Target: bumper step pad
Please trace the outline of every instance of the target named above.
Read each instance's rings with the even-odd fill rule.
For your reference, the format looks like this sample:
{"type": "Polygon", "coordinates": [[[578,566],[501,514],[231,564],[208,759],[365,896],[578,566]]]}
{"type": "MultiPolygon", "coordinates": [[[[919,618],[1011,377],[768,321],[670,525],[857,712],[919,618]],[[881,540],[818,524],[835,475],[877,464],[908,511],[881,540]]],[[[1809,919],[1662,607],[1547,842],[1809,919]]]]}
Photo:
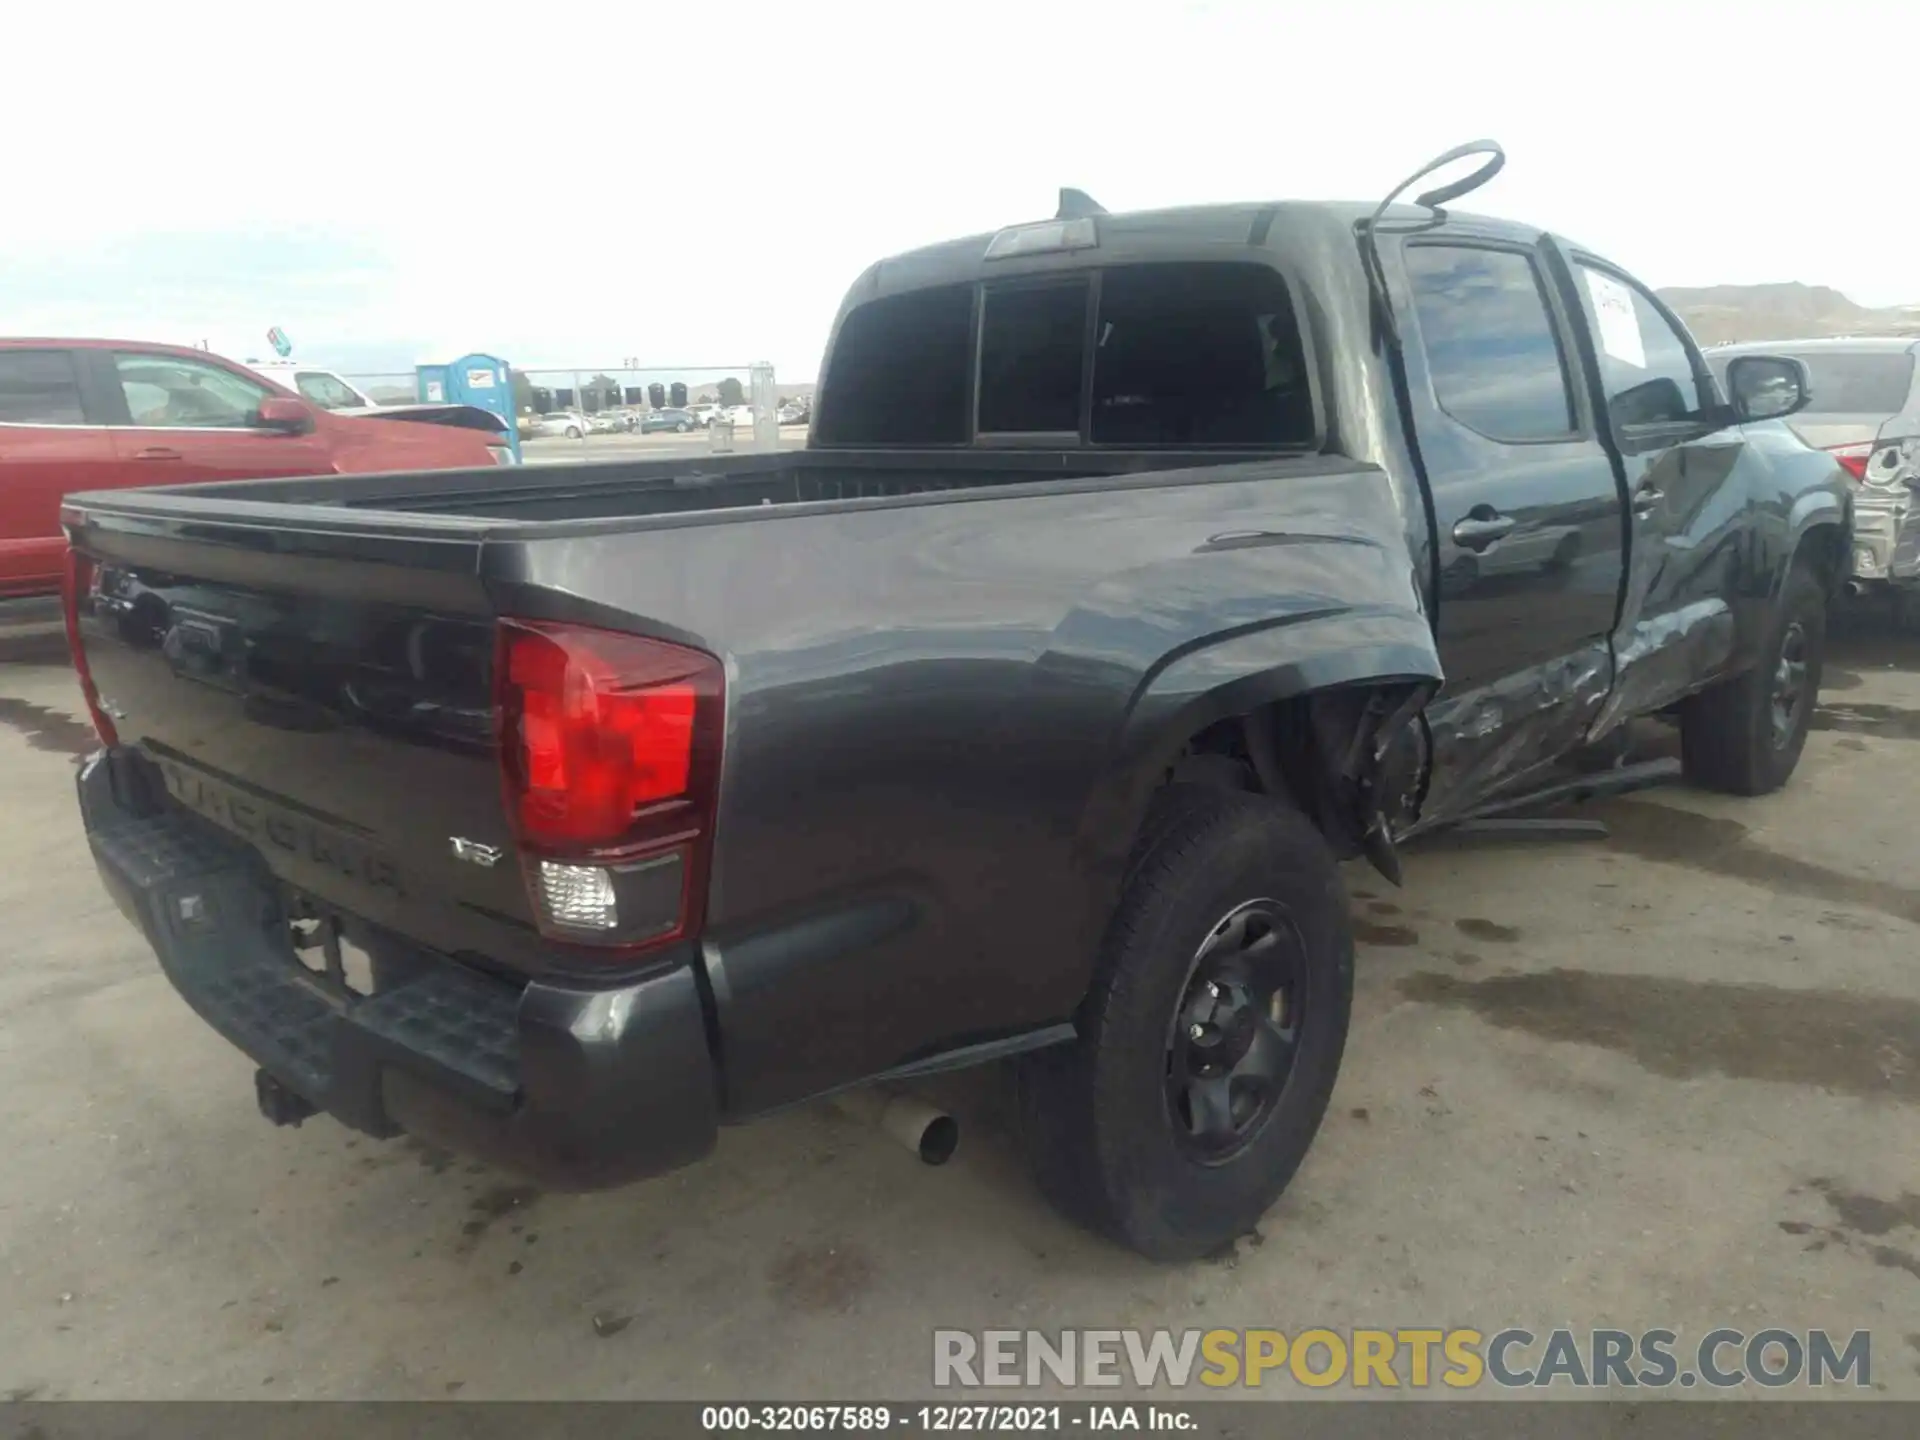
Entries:
{"type": "Polygon", "coordinates": [[[518,1092],[517,989],[444,963],[432,966],[388,991],[367,997],[335,998],[296,958],[277,904],[275,885],[251,852],[216,831],[171,817],[126,818],[89,833],[102,874],[124,886],[123,905],[141,923],[175,987],[210,1024],[304,1098],[353,1122],[373,1092],[365,1061],[373,1057],[449,1081],[494,1109],[510,1108],[518,1092]]]}

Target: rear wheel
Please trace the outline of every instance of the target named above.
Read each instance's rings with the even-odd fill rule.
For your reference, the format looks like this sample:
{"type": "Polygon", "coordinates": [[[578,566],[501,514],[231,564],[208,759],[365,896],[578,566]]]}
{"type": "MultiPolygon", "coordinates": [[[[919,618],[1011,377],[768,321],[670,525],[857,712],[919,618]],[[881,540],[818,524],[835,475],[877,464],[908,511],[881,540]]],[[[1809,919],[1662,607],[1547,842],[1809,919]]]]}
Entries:
{"type": "Polygon", "coordinates": [[[678,433],[686,433],[690,428],[689,424],[684,421],[680,421],[675,427],[678,433]]]}
{"type": "Polygon", "coordinates": [[[1109,931],[1074,1043],[1026,1057],[1020,1078],[1022,1138],[1044,1192],[1071,1216],[1154,1259],[1185,1259],[1208,1253],[1248,1232],[1289,1183],[1317,1131],[1337,1075],[1351,1011],[1353,952],[1345,893],[1326,843],[1303,816],[1264,796],[1180,785],[1163,794],[1109,931]]]}
{"type": "Polygon", "coordinates": [[[1687,780],[1707,789],[1743,795],[1767,794],[1785,784],[1798,763],[1809,730],[1822,673],[1826,628],[1825,590],[1810,566],[1796,561],[1785,580],[1757,663],[1748,671],[1687,700],[1681,710],[1682,763],[1687,780]]]}
{"type": "Polygon", "coordinates": [[[570,426],[565,430],[566,438],[573,439],[577,439],[581,438],[581,432],[578,427],[570,426]]]}

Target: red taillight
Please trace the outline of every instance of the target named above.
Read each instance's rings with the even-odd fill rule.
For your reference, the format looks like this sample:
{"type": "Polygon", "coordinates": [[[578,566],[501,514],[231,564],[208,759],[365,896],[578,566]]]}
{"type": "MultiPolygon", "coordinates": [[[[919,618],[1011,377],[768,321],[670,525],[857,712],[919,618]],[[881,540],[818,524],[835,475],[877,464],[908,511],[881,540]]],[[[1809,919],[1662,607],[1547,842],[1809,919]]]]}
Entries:
{"type": "Polygon", "coordinates": [[[645,637],[573,625],[513,620],[500,622],[498,664],[501,744],[507,795],[542,930],[556,938],[631,949],[677,938],[693,930],[710,842],[720,754],[723,672],[713,655],[645,637]]]}
{"type": "Polygon", "coordinates": [[[1867,467],[1875,448],[1871,442],[1859,443],[1830,447],[1827,452],[1838,460],[1855,480],[1865,480],[1867,467]]]}
{"type": "Polygon", "coordinates": [[[111,719],[104,711],[91,675],[80,630],[80,617],[83,607],[90,609],[93,601],[94,566],[89,556],[69,546],[62,595],[66,631],[72,660],[96,733],[105,745],[112,746],[118,743],[117,732],[111,719]]]}

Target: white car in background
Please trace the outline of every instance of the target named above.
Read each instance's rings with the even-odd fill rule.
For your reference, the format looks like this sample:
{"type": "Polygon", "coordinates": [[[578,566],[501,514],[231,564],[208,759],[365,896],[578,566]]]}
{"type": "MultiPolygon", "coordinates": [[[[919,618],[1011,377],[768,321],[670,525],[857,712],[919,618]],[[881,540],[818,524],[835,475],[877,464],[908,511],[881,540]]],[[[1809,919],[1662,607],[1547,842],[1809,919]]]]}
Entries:
{"type": "Polygon", "coordinates": [[[314,405],[330,411],[346,411],[377,408],[377,402],[335,372],[322,368],[291,361],[261,361],[249,359],[245,363],[258,373],[297,393],[314,405]]]}
{"type": "Polygon", "coordinates": [[[591,423],[585,415],[577,411],[557,411],[535,416],[534,433],[541,438],[562,437],[576,440],[591,432],[591,423]]]}
{"type": "Polygon", "coordinates": [[[488,408],[461,403],[403,401],[380,403],[336,372],[321,367],[292,360],[261,360],[249,358],[242,363],[257,375],[286,390],[295,393],[315,407],[339,415],[447,425],[506,434],[512,426],[488,408]]]}

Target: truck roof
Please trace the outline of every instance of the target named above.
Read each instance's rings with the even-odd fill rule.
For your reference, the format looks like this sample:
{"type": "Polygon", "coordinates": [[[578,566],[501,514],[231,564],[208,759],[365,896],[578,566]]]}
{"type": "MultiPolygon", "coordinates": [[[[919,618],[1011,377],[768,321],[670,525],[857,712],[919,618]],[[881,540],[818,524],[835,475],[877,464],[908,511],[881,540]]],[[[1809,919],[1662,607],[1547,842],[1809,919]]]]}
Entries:
{"type": "MultiPolygon", "coordinates": [[[[1273,200],[1220,203],[1101,214],[1097,219],[1100,252],[1135,248],[1148,241],[1159,247],[1169,243],[1260,244],[1274,228],[1350,229],[1373,214],[1377,205],[1368,202],[1273,200]]],[[[1004,230],[1047,223],[1048,217],[1040,217],[905,251],[877,262],[882,266],[942,260],[983,259],[987,245],[1004,230]]],[[[1540,234],[1538,227],[1466,212],[1448,210],[1449,220],[1469,222],[1476,228],[1527,236],[1540,234]]],[[[1433,212],[1416,206],[1394,205],[1385,213],[1388,221],[1431,222],[1433,212]]],[[[1075,252],[1085,261],[1085,250],[1075,252]]]]}
{"type": "MultiPolygon", "coordinates": [[[[1235,248],[1249,259],[1270,247],[1298,256],[1313,252],[1331,256],[1336,245],[1348,257],[1356,225],[1372,216],[1378,205],[1366,202],[1281,200],[1236,202],[1099,214],[1096,219],[1097,245],[1091,248],[1039,250],[988,260],[988,247],[999,234],[1048,223],[1046,216],[902,252],[871,264],[850,287],[841,312],[863,302],[900,292],[985,280],[1001,275],[1035,274],[1108,265],[1196,258],[1196,250],[1213,259],[1233,260],[1235,248]]],[[[1448,210],[1448,221],[1488,237],[1532,241],[1544,233],[1539,227],[1467,212],[1448,210]]],[[[1434,212],[1415,205],[1395,205],[1386,210],[1387,221],[1431,225],[1434,212]]]]}

